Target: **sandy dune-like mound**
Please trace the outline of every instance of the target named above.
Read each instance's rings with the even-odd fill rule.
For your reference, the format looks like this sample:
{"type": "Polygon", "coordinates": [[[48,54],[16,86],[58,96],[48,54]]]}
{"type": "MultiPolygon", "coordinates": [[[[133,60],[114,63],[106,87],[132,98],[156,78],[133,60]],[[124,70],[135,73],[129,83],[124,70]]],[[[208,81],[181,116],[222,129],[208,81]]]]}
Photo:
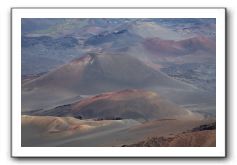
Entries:
{"type": "Polygon", "coordinates": [[[102,124],[101,123],[97,123],[98,125],[89,121],[85,122],[83,122],[72,117],[63,117],[43,116],[31,116],[23,115],[22,118],[22,126],[23,128],[27,127],[31,127],[36,129],[40,132],[37,133],[60,133],[68,131],[72,131],[77,129],[81,131],[85,131],[91,129],[95,128],[93,127],[98,127],[102,124]]]}
{"type": "Polygon", "coordinates": [[[67,143],[69,138],[69,141],[82,136],[95,135],[95,137],[103,132],[106,134],[107,132],[109,133],[112,131],[117,131],[131,127],[131,126],[141,124],[134,120],[101,120],[97,121],[93,120],[81,120],[71,117],[64,117],[42,116],[31,116],[23,115],[21,119],[23,124],[21,125],[22,131],[22,146],[58,146],[56,145],[67,143]]]}
{"type": "Polygon", "coordinates": [[[169,142],[169,146],[178,144],[183,146],[188,145],[210,145],[214,144],[211,139],[215,137],[210,133],[207,134],[203,131],[213,131],[213,127],[208,126],[211,120],[194,120],[184,119],[180,120],[170,119],[164,119],[145,122],[140,122],[131,119],[115,120],[81,120],[71,117],[36,116],[30,116],[22,115],[22,146],[61,146],[74,147],[83,146],[87,147],[92,146],[122,146],[126,143],[126,146],[144,145],[146,141],[146,145],[158,145],[157,143],[165,145],[169,142]],[[209,141],[203,142],[206,138],[211,140],[209,141]],[[183,142],[187,140],[187,144],[183,142]],[[186,132],[188,133],[181,133],[186,132]]]}
{"type": "Polygon", "coordinates": [[[154,119],[171,118],[195,118],[196,116],[188,110],[180,108],[179,106],[159,96],[156,92],[147,91],[143,90],[130,89],[114,92],[110,92],[101,94],[91,97],[86,98],[74,103],[57,107],[49,110],[43,110],[26,112],[25,114],[31,115],[48,116],[71,116],[76,117],[82,119],[88,119],[92,118],[97,119],[133,119],[145,121],[154,119]]]}

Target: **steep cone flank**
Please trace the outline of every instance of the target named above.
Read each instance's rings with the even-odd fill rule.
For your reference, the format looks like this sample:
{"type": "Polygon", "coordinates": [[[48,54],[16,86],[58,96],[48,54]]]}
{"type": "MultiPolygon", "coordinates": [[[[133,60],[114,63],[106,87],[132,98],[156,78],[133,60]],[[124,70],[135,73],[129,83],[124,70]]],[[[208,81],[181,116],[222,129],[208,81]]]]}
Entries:
{"type": "Polygon", "coordinates": [[[93,55],[91,54],[79,59],[73,61],[43,76],[25,84],[24,83],[23,89],[43,88],[57,88],[70,90],[77,91],[81,94],[91,94],[108,91],[116,89],[133,88],[140,88],[145,87],[150,85],[171,86],[173,85],[178,86],[185,86],[185,85],[177,81],[171,79],[158,71],[153,69],[137,59],[128,55],[105,55],[101,54],[97,55],[93,55]]]}

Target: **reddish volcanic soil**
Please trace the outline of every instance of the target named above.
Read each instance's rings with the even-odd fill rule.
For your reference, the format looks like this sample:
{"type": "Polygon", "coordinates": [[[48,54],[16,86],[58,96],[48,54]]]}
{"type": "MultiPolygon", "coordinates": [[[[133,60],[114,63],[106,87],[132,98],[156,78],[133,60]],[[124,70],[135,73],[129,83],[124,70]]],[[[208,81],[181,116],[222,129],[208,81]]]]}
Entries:
{"type": "Polygon", "coordinates": [[[71,104],[63,105],[47,110],[40,110],[25,112],[24,114],[28,115],[45,116],[69,116],[78,118],[83,119],[113,119],[117,118],[122,119],[134,119],[140,121],[147,121],[157,119],[169,118],[176,119],[198,119],[202,118],[201,116],[184,109],[160,96],[158,93],[150,91],[134,89],[128,89],[124,90],[99,94],[95,96],[85,98],[71,104]]]}
{"type": "Polygon", "coordinates": [[[203,131],[193,132],[187,133],[183,133],[176,135],[172,137],[155,137],[149,138],[143,141],[139,142],[135,144],[129,145],[125,145],[123,146],[130,147],[215,147],[216,145],[216,130],[207,130],[203,131]]]}
{"type": "Polygon", "coordinates": [[[199,37],[195,37],[183,40],[178,41],[170,40],[163,40],[159,38],[153,38],[147,39],[144,41],[144,45],[147,50],[157,53],[159,55],[176,55],[174,56],[181,55],[185,55],[191,53],[195,53],[193,52],[201,50],[213,53],[215,53],[215,40],[202,36],[199,37]]]}

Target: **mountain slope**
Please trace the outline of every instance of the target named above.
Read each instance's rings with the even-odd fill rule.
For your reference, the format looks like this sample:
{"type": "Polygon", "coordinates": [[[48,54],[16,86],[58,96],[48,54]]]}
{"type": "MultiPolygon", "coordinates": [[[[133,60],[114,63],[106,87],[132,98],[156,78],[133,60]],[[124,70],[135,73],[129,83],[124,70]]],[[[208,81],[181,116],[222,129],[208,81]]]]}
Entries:
{"type": "Polygon", "coordinates": [[[206,124],[196,127],[191,130],[187,130],[186,132],[179,133],[175,135],[171,136],[165,136],[167,137],[161,136],[159,137],[155,136],[147,138],[145,140],[129,145],[124,145],[122,146],[131,147],[215,147],[216,145],[216,123],[206,123],[206,124]]]}
{"type": "Polygon", "coordinates": [[[130,147],[215,147],[216,145],[216,131],[214,130],[207,130],[205,131],[190,132],[188,133],[179,134],[173,137],[157,137],[147,138],[146,140],[133,144],[129,145],[125,145],[123,146],[130,147]]]}
{"type": "Polygon", "coordinates": [[[101,54],[91,54],[82,57],[49,72],[31,81],[29,81],[22,86],[22,94],[23,104],[22,108],[30,110],[37,109],[46,104],[52,104],[54,101],[67,99],[71,97],[75,97],[79,95],[87,95],[116,90],[120,90],[130,88],[145,88],[155,86],[171,88],[188,89],[192,88],[192,87],[183,83],[170,78],[164,74],[156,70],[137,59],[128,55],[114,54],[115,55],[101,54]]]}
{"type": "MultiPolygon", "coordinates": [[[[95,54],[91,54],[75,60],[52,71],[39,78],[24,85],[22,89],[27,89],[39,87],[52,87],[71,88],[79,91],[83,94],[88,94],[90,90],[96,83],[98,89],[109,90],[111,89],[106,89],[111,86],[111,88],[115,87],[119,88],[138,87],[143,87],[149,85],[155,85],[171,86],[173,85],[183,87],[188,87],[182,83],[171,79],[160,72],[148,66],[141,61],[135,58],[128,55],[113,55],[95,54]],[[82,92],[85,87],[86,91],[82,92]]],[[[94,93],[98,91],[91,91],[94,93]]]]}

